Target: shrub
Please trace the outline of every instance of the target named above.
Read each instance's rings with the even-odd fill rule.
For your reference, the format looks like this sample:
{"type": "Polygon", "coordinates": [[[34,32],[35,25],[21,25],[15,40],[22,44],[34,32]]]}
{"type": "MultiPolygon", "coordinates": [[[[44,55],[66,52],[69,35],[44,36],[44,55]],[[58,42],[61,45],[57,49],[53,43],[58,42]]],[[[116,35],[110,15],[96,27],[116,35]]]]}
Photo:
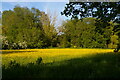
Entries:
{"type": "Polygon", "coordinates": [[[21,65],[19,64],[14,60],[11,60],[9,63],[10,67],[17,67],[21,65]]]}
{"type": "Polygon", "coordinates": [[[42,58],[40,57],[36,60],[36,64],[40,64],[42,62],[42,58]]]}

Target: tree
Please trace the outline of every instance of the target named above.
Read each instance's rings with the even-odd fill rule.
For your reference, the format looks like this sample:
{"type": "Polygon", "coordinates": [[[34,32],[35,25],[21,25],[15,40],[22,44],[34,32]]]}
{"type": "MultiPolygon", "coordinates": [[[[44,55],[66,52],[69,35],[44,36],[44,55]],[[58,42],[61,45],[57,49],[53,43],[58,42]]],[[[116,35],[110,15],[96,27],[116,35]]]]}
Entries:
{"type": "Polygon", "coordinates": [[[46,37],[47,37],[47,41],[46,41],[48,45],[48,46],[55,47],[56,47],[57,42],[56,44],[57,36],[57,32],[55,28],[55,26],[57,18],[56,16],[49,13],[45,14],[45,12],[42,12],[41,15],[40,20],[42,21],[43,27],[44,32],[46,37]]]}
{"type": "Polygon", "coordinates": [[[69,47],[69,46],[71,47],[75,47],[90,48],[105,48],[105,40],[103,36],[97,32],[95,32],[96,25],[95,27],[94,23],[95,25],[95,18],[84,18],[83,21],[77,19],[71,20],[69,20],[63,24],[64,28],[62,37],[63,36],[64,36],[63,39],[62,41],[61,39],[61,43],[62,43],[69,47]]]}
{"type": "Polygon", "coordinates": [[[116,35],[112,35],[111,38],[111,42],[108,46],[110,47],[108,48],[117,48],[117,44],[119,43],[118,40],[118,36],[116,35]]]}
{"type": "Polygon", "coordinates": [[[2,14],[0,10],[0,49],[2,49],[2,14]]]}
{"type": "MultiPolygon", "coordinates": [[[[120,18],[119,20],[120,16],[120,2],[83,2],[85,3],[81,2],[69,2],[69,4],[66,4],[65,10],[62,12],[60,13],[63,15],[68,16],[66,17],[71,16],[72,19],[77,18],[77,19],[81,19],[81,20],[86,17],[92,17],[96,18],[96,24],[95,22],[96,28],[96,32],[100,33],[102,36],[103,34],[106,39],[108,37],[105,37],[104,32],[104,28],[105,28],[110,25],[109,22],[112,21],[114,23],[120,23],[120,18]]],[[[114,26],[114,29],[119,30],[120,25],[118,25],[116,26],[118,27],[114,26]]],[[[110,38],[105,40],[108,41],[107,44],[109,41],[110,38]]],[[[120,34],[120,32],[118,33],[119,34],[120,34]]],[[[119,35],[118,36],[120,37],[119,35]]]]}
{"type": "Polygon", "coordinates": [[[119,18],[120,14],[119,16],[120,13],[119,8],[120,10],[119,6],[120,8],[120,2],[83,2],[85,3],[81,2],[69,2],[69,4],[66,4],[65,10],[62,12],[60,13],[63,15],[68,16],[72,16],[72,18],[77,18],[81,19],[87,17],[94,17],[99,19],[105,22],[110,22],[112,20],[117,22],[117,21],[119,22],[118,16],[119,18]]]}
{"type": "MultiPolygon", "coordinates": [[[[40,20],[41,13],[38,9],[32,8],[31,10],[25,7],[21,7],[17,6],[13,9],[13,11],[11,10],[7,11],[3,11],[2,18],[2,26],[3,36],[7,38],[5,39],[7,39],[9,44],[7,48],[11,49],[12,48],[25,48],[27,44],[28,49],[29,48],[42,48],[44,43],[43,37],[44,39],[44,33],[41,21],[40,20]],[[25,45],[25,47],[22,46],[25,45]]],[[[4,49],[4,46],[3,47],[4,49]]]]}

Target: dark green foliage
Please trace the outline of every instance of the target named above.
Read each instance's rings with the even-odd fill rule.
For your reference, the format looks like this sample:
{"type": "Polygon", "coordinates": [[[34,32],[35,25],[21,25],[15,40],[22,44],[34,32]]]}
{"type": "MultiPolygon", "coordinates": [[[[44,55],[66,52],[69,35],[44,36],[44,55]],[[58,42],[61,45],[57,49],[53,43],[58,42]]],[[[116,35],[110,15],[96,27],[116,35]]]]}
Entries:
{"type": "Polygon", "coordinates": [[[96,29],[95,22],[95,18],[84,18],[82,21],[80,20],[75,19],[77,20],[69,20],[63,24],[64,29],[63,32],[64,34],[60,36],[62,37],[61,44],[62,47],[72,47],[77,48],[75,47],[88,48],[106,48],[105,44],[105,40],[103,36],[104,35],[102,35],[94,30],[96,29]]]}
{"type": "Polygon", "coordinates": [[[117,48],[113,51],[116,52],[120,51],[119,50],[119,48],[117,48]]]}
{"type": "Polygon", "coordinates": [[[117,48],[120,41],[120,26],[118,18],[119,16],[119,2],[113,3],[106,3],[102,2],[98,3],[93,2],[91,3],[87,2],[89,3],[74,3],[70,2],[65,8],[65,10],[61,13],[67,16],[72,16],[72,19],[70,20],[66,20],[57,31],[57,29],[55,29],[55,20],[53,20],[53,23],[49,17],[49,14],[45,14],[45,12],[43,12],[37,9],[33,8],[29,9],[30,8],[17,6],[12,10],[9,10],[3,11],[2,16],[2,25],[0,25],[1,28],[2,26],[2,37],[0,40],[2,44],[2,48],[5,49],[17,49],[36,48],[49,48],[56,47],[71,48],[69,47],[78,48],[117,48]],[[79,7],[74,7],[77,6],[79,7]],[[85,18],[88,17],[90,18],[85,18]],[[99,4],[99,8],[98,6],[99,4]],[[101,10],[102,8],[102,12],[101,10]]]}
{"type": "Polygon", "coordinates": [[[9,66],[14,67],[19,67],[21,65],[19,64],[14,60],[12,61],[10,61],[9,66]]]}
{"type": "Polygon", "coordinates": [[[106,53],[104,54],[98,54],[91,56],[80,58],[73,59],[65,61],[59,62],[49,63],[43,64],[39,64],[29,63],[28,65],[24,66],[20,65],[16,66],[10,66],[7,68],[4,67],[4,65],[2,69],[3,75],[3,80],[6,79],[25,79],[23,80],[30,79],[106,79],[120,79],[120,61],[120,54],[118,53],[106,53]]]}
{"type": "Polygon", "coordinates": [[[42,62],[42,58],[40,57],[39,57],[36,62],[36,64],[40,64],[42,62]]]}
{"type": "Polygon", "coordinates": [[[61,14],[67,16],[71,16],[73,18],[79,18],[79,19],[92,16],[93,17],[97,18],[103,21],[104,22],[110,22],[110,21],[115,19],[116,22],[119,22],[119,19],[118,19],[120,15],[119,16],[120,12],[119,10],[120,8],[120,2],[68,2],[70,3],[66,4],[66,6],[63,12],[61,12],[61,14]],[[115,18],[116,17],[118,18],[115,18]]]}
{"type": "Polygon", "coordinates": [[[106,41],[105,42],[106,48],[109,48],[108,45],[111,44],[110,36],[114,35],[114,34],[119,36],[120,38],[120,28],[119,30],[120,26],[120,18],[119,20],[120,16],[120,2],[68,2],[70,3],[66,4],[66,6],[63,12],[61,12],[61,14],[67,16],[68,18],[68,16],[72,18],[70,19],[79,19],[81,20],[87,17],[92,17],[96,18],[95,23],[95,27],[96,25],[95,31],[99,33],[106,41]],[[111,24],[110,22],[112,21],[113,23],[111,24]]]}
{"type": "MultiPolygon", "coordinates": [[[[56,32],[55,35],[52,35],[53,31],[55,30],[54,25],[51,31],[48,36],[46,36],[45,29],[44,30],[44,25],[42,16],[44,16],[48,19],[49,19],[45,13],[40,11],[40,10],[34,8],[30,9],[26,8],[27,7],[22,7],[16,6],[13,10],[5,11],[3,11],[2,18],[2,33],[3,31],[2,35],[3,37],[2,39],[3,43],[2,48],[5,49],[18,49],[35,48],[43,48],[51,46],[52,45],[48,45],[54,40],[47,38],[50,37],[49,35],[55,36],[57,34],[56,32]]],[[[51,23],[47,24],[47,26],[51,25],[49,24],[51,23]]],[[[49,30],[51,29],[46,28],[49,30]]]]}

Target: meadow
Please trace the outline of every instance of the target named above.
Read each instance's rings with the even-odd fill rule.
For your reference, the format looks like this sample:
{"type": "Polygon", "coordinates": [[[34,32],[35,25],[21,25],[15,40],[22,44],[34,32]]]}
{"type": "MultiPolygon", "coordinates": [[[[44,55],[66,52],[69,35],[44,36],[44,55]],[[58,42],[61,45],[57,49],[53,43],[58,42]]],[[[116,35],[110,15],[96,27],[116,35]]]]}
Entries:
{"type": "Polygon", "coordinates": [[[68,48],[64,49],[34,49],[8,50],[2,50],[2,67],[3,79],[18,79],[18,78],[22,80],[30,79],[34,80],[33,79],[54,79],[85,79],[102,78],[100,79],[107,78],[107,79],[110,78],[118,79],[120,74],[120,53],[118,52],[114,53],[113,50],[114,49],[71,49],[68,48]],[[37,62],[40,57],[42,59],[39,64],[38,62],[37,62]]]}
{"type": "Polygon", "coordinates": [[[95,54],[111,52],[114,50],[110,49],[71,49],[67,48],[69,49],[25,49],[21,50],[23,49],[19,50],[2,50],[2,59],[3,65],[7,65],[9,62],[14,60],[21,64],[21,65],[25,65],[25,64],[33,62],[34,64],[35,62],[37,59],[37,58],[42,57],[43,60],[41,61],[44,63],[54,62],[59,61],[66,60],[74,58],[79,58],[85,56],[87,56],[95,54]]]}

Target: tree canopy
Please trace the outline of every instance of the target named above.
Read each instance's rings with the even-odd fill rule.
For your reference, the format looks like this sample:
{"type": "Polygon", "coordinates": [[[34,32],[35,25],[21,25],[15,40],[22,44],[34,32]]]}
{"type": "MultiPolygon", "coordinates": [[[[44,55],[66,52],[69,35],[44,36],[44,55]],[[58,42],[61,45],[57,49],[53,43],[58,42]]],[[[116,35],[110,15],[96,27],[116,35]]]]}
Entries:
{"type": "Polygon", "coordinates": [[[119,43],[120,44],[120,41],[119,39],[120,37],[120,2],[69,2],[68,5],[67,3],[63,12],[61,12],[61,14],[67,16],[67,17],[71,17],[71,19],[77,19],[82,20],[87,17],[94,17],[96,19],[95,26],[96,26],[95,31],[99,33],[101,36],[102,34],[105,40],[106,38],[106,44],[108,45],[110,42],[112,46],[112,42],[113,44],[117,44],[119,43]],[[113,41],[116,41],[112,39],[115,38],[117,41],[115,42],[113,41]],[[119,38],[117,38],[118,36],[119,36],[119,38]],[[119,40],[119,41],[119,42],[118,41],[119,40]]]}
{"type": "Polygon", "coordinates": [[[3,39],[3,48],[10,48],[8,49],[17,48],[41,48],[48,47],[51,41],[48,37],[51,35],[53,35],[52,30],[50,34],[49,32],[49,35],[46,32],[46,30],[50,30],[50,28],[54,31],[55,30],[54,26],[51,26],[49,22],[50,21],[46,21],[44,20],[49,20],[49,19],[45,13],[35,8],[28,9],[30,8],[17,6],[12,10],[3,11],[2,18],[2,33],[3,31],[2,35],[4,36],[3,39]],[[44,28],[44,27],[45,23],[47,23],[46,25],[50,26],[46,28],[44,28]],[[46,36],[47,34],[48,36],[46,36]]]}
{"type": "Polygon", "coordinates": [[[120,29],[119,16],[119,12],[118,7],[120,3],[119,2],[115,3],[104,3],[102,2],[98,3],[92,2],[94,3],[88,2],[82,3],[84,2],[76,3],[70,2],[65,8],[65,9],[62,13],[63,15],[70,16],[72,19],[64,21],[61,26],[59,26],[57,30],[55,26],[56,16],[54,15],[46,14],[45,12],[38,10],[40,9],[32,8],[30,9],[26,7],[15,6],[14,10],[9,10],[3,11],[2,16],[2,25],[0,25],[2,29],[2,35],[0,41],[2,38],[2,48],[5,49],[16,49],[35,48],[47,48],[52,47],[67,48],[65,47],[71,48],[69,47],[76,48],[117,48],[119,43],[120,43],[120,29]],[[96,5],[100,4],[99,5],[99,6],[96,5]]]}
{"type": "Polygon", "coordinates": [[[115,22],[119,22],[120,20],[119,21],[120,15],[120,2],[68,2],[70,3],[66,4],[66,6],[63,12],[61,12],[61,14],[67,16],[71,16],[73,18],[77,18],[81,19],[87,17],[94,17],[104,21],[105,22],[110,22],[111,20],[115,22]]]}

